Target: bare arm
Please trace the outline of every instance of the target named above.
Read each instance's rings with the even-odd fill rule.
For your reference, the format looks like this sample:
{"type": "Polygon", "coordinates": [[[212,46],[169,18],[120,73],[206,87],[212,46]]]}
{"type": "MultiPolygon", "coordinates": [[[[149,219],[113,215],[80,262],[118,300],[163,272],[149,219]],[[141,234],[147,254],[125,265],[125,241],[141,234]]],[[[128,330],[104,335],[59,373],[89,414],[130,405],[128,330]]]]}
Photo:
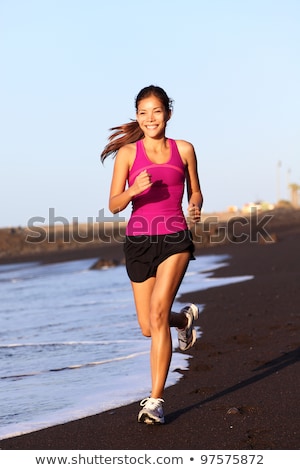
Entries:
{"type": "Polygon", "coordinates": [[[121,148],[118,152],[115,162],[109,197],[109,208],[112,213],[117,213],[125,209],[131,201],[133,197],[147,189],[151,186],[150,176],[145,169],[139,174],[135,180],[134,184],[126,189],[126,183],[129,170],[134,158],[135,146],[134,144],[130,144],[121,148]]]}
{"type": "Polygon", "coordinates": [[[188,206],[189,216],[192,222],[198,222],[201,218],[201,211],[203,203],[203,197],[200,185],[197,167],[197,161],[195,151],[193,145],[188,142],[184,141],[177,141],[178,148],[182,158],[186,166],[187,189],[188,195],[188,206]]]}

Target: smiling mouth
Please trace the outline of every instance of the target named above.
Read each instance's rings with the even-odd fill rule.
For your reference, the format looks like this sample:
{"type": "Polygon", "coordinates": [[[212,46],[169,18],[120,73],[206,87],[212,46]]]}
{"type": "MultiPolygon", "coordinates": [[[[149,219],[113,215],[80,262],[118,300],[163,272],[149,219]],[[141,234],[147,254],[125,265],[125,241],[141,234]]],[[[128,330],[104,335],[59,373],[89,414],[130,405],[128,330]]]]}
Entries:
{"type": "Polygon", "coordinates": [[[152,130],[150,129],[155,129],[159,126],[155,125],[150,125],[146,126],[146,128],[152,130]]]}

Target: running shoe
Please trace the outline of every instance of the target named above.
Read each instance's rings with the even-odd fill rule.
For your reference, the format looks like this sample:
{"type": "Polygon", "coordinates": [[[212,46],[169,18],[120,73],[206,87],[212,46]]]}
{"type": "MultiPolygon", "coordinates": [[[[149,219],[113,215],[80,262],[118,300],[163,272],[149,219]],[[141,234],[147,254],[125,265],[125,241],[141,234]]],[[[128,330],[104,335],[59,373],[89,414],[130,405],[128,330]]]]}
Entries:
{"type": "Polygon", "coordinates": [[[178,329],[177,327],[179,348],[181,351],[185,351],[192,347],[196,341],[197,337],[196,331],[194,327],[193,328],[194,321],[198,319],[199,313],[199,308],[194,304],[189,305],[184,307],[181,311],[186,315],[188,321],[187,326],[183,329],[178,329]]]}
{"type": "Polygon", "coordinates": [[[162,404],[164,400],[160,398],[144,398],[139,404],[144,407],[142,409],[138,415],[138,422],[149,424],[164,424],[164,416],[162,404]]]}

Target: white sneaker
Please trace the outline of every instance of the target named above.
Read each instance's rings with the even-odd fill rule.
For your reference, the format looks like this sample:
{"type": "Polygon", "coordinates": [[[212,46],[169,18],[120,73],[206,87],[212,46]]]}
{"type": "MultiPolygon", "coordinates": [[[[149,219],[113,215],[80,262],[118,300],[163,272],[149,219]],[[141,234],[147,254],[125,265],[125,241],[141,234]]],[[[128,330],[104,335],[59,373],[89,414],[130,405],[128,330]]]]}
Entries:
{"type": "Polygon", "coordinates": [[[160,398],[144,398],[139,404],[144,407],[142,409],[138,415],[138,422],[149,424],[164,424],[164,416],[162,404],[164,400],[160,398]]]}
{"type": "Polygon", "coordinates": [[[194,303],[189,306],[185,306],[181,311],[181,313],[184,312],[188,320],[187,326],[183,329],[177,329],[178,335],[178,339],[179,347],[181,351],[185,351],[192,347],[196,341],[197,337],[196,331],[194,327],[193,328],[194,321],[198,319],[199,315],[199,309],[194,303]]]}

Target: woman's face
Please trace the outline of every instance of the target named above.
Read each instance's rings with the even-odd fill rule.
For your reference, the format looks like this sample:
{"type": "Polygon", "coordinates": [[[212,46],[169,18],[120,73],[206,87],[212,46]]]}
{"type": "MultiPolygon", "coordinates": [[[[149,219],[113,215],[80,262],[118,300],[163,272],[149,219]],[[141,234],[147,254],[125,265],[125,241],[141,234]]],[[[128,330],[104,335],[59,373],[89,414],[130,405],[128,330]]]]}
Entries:
{"type": "Polygon", "coordinates": [[[156,138],[164,136],[166,124],[170,117],[170,113],[167,113],[161,101],[156,97],[156,96],[152,95],[147,98],[142,99],[139,103],[136,115],[136,118],[139,125],[145,136],[156,138]]]}

